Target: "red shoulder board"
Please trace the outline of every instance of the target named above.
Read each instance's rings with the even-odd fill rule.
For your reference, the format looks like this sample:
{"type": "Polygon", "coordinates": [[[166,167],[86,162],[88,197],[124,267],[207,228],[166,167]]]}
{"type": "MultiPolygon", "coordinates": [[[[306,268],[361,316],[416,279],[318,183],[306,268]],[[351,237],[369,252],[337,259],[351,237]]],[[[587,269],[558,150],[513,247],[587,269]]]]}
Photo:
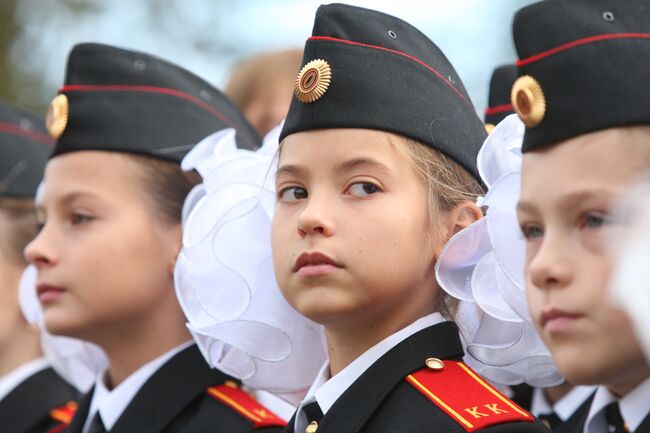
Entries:
{"type": "Polygon", "coordinates": [[[48,431],[47,433],[58,433],[68,427],[72,420],[76,412],[77,408],[77,403],[73,401],[70,401],[65,404],[57,408],[51,410],[49,413],[50,418],[60,423],[48,431]]]}
{"type": "Polygon", "coordinates": [[[492,425],[516,421],[534,421],[534,417],[503,395],[462,362],[444,360],[444,367],[441,362],[439,369],[425,368],[407,376],[406,380],[458,423],[469,433],[492,425]]]}
{"type": "Polygon", "coordinates": [[[211,387],[206,390],[207,394],[230,407],[254,423],[255,428],[260,428],[274,426],[285,427],[287,423],[262,405],[236,385],[230,382],[224,384],[211,387]]]}

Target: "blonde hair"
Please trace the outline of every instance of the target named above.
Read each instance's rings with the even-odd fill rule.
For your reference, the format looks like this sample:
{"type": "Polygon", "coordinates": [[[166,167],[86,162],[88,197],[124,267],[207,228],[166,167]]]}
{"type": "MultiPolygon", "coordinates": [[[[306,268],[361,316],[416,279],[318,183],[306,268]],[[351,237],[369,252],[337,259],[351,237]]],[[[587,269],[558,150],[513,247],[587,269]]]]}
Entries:
{"type": "MultiPolygon", "coordinates": [[[[435,230],[438,225],[438,218],[441,213],[452,210],[457,206],[467,201],[474,202],[477,197],[484,194],[484,189],[478,181],[462,166],[441,152],[414,140],[399,136],[400,142],[397,147],[413,162],[416,173],[425,190],[427,203],[430,229],[435,230]]],[[[440,294],[436,302],[436,309],[446,318],[451,320],[455,318],[458,306],[458,301],[447,294],[438,287],[440,294]]]]}
{"type": "Polygon", "coordinates": [[[231,98],[235,104],[243,110],[249,105],[259,91],[265,87],[277,85],[285,80],[293,82],[299,71],[303,53],[301,49],[291,49],[261,54],[244,60],[237,64],[234,69],[225,90],[225,94],[231,98]]]}

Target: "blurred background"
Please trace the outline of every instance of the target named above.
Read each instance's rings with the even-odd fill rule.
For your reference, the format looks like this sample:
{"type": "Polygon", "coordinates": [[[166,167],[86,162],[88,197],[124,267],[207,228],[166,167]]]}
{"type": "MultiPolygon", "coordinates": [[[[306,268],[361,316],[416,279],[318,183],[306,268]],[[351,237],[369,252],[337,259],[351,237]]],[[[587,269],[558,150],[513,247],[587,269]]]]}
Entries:
{"type": "MultiPolygon", "coordinates": [[[[226,86],[236,65],[244,59],[270,51],[302,47],[311,30],[314,14],[319,5],[326,2],[315,0],[0,0],[0,98],[44,115],[47,105],[63,82],[66,57],[72,46],[79,42],[93,41],[149,52],[181,65],[222,89],[226,86]]],[[[397,16],[416,26],[428,36],[445,52],[460,74],[481,116],[486,105],[490,75],[495,66],[516,60],[510,33],[513,13],[533,0],[431,0],[427,2],[420,0],[374,0],[370,1],[349,1],[345,3],[372,8],[397,16]]]]}

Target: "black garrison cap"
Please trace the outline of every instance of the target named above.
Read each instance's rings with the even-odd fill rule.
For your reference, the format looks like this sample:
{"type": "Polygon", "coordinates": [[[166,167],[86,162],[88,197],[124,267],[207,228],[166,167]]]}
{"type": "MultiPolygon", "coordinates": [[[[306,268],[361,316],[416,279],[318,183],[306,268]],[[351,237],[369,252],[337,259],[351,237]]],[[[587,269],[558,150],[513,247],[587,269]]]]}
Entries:
{"type": "Polygon", "coordinates": [[[80,150],[102,150],[141,154],[179,163],[194,144],[214,132],[229,127],[236,128],[238,146],[248,149],[257,149],[261,144],[261,139],[239,110],[226,96],[202,79],[182,68],[159,58],[147,54],[94,43],[75,45],[68,58],[65,83],[51,103],[46,121],[50,135],[57,139],[53,156],[80,150]]]}
{"type": "Polygon", "coordinates": [[[296,90],[279,140],[293,133],[324,128],[364,128],[391,132],[416,140],[449,156],[478,178],[476,166],[477,153],[486,136],[486,132],[458,75],[446,57],[434,43],[413,26],[395,17],[372,10],[340,4],[319,6],[315,19],[312,35],[306,42],[301,71],[296,82],[296,90]]]}
{"type": "Polygon", "coordinates": [[[493,72],[490,82],[488,101],[489,106],[486,108],[484,120],[487,128],[490,124],[493,127],[510,114],[514,114],[514,110],[511,101],[511,90],[514,83],[517,78],[517,67],[513,64],[498,66],[493,72]]]}
{"type": "Polygon", "coordinates": [[[44,169],[48,156],[52,150],[53,142],[47,134],[43,124],[43,119],[16,107],[0,101],[0,196],[15,198],[34,198],[37,188],[43,176],[44,169]]]}
{"type": "Polygon", "coordinates": [[[650,0],[546,0],[521,9],[516,13],[513,24],[513,35],[519,59],[517,63],[519,77],[512,90],[512,102],[515,109],[527,126],[522,151],[529,151],[583,134],[613,127],[650,124],[650,0]]]}

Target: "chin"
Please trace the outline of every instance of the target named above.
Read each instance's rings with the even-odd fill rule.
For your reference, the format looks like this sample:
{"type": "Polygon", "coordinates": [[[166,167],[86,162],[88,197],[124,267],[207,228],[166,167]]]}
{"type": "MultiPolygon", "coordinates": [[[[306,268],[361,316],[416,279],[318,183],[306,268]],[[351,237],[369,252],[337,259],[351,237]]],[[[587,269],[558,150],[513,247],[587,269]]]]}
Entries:
{"type": "Polygon", "coordinates": [[[608,367],[601,362],[607,358],[597,354],[589,355],[589,351],[577,347],[569,348],[565,347],[560,349],[551,348],[551,352],[561,374],[571,383],[575,385],[597,385],[602,383],[607,376],[608,367]]]}
{"type": "Polygon", "coordinates": [[[76,338],[81,338],[80,325],[75,319],[74,315],[58,306],[48,306],[44,311],[44,323],[46,328],[49,333],[54,335],[71,337],[76,338]]]}

